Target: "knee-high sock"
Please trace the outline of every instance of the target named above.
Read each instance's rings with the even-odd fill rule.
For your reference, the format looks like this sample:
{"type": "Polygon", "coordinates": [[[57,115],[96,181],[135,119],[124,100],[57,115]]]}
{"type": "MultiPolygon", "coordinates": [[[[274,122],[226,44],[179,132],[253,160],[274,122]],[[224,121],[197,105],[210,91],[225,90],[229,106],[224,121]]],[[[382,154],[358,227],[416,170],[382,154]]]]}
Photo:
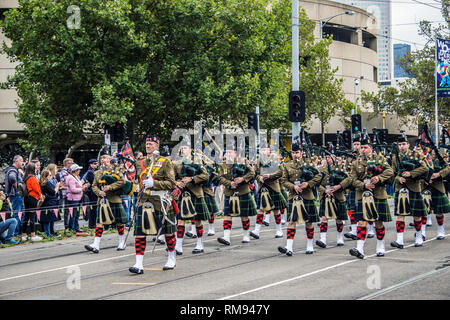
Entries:
{"type": "Polygon", "coordinates": [[[144,254],[146,247],[146,237],[136,237],[135,240],[135,249],[136,255],[144,255],[144,254]]]}
{"type": "Polygon", "coordinates": [[[118,233],[120,236],[124,234],[125,226],[123,225],[117,225],[117,229],[118,233]]]}
{"type": "Polygon", "coordinates": [[[286,247],[289,251],[293,251],[293,241],[295,236],[296,230],[295,228],[291,229],[292,228],[288,228],[286,232],[287,232],[287,243],[286,247]]]}
{"type": "Polygon", "coordinates": [[[175,249],[176,243],[176,239],[175,234],[166,234],[165,237],[167,247],[168,251],[169,252],[173,252],[175,249]]]}
{"type": "Polygon", "coordinates": [[[397,239],[396,243],[403,245],[404,243],[404,236],[405,222],[403,221],[396,221],[397,239]]]}

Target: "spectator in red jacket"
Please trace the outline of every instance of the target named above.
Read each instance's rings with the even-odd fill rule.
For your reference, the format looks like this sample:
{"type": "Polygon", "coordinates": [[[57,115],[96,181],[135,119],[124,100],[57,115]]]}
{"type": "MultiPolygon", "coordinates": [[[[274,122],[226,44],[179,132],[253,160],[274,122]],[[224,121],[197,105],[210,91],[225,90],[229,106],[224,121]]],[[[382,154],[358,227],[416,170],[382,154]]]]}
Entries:
{"type": "Polygon", "coordinates": [[[35,230],[36,232],[35,222],[37,221],[36,216],[36,211],[39,200],[43,200],[43,198],[40,185],[38,180],[35,176],[36,171],[36,167],[34,163],[30,162],[27,166],[25,172],[24,180],[28,193],[28,195],[24,198],[25,206],[24,220],[22,226],[22,241],[26,241],[28,239],[27,232],[28,223],[30,224],[31,234],[31,241],[41,241],[42,237],[36,235],[35,230]]]}

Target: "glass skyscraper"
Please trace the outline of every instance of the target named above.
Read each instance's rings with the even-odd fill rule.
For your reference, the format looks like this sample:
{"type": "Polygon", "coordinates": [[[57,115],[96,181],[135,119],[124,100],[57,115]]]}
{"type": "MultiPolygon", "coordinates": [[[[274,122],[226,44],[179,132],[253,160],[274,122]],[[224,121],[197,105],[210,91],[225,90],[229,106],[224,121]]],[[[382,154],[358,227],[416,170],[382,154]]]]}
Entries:
{"type": "Polygon", "coordinates": [[[411,51],[411,46],[407,44],[394,44],[394,51],[393,55],[394,61],[394,78],[398,78],[411,77],[411,75],[406,72],[403,68],[400,63],[400,59],[404,57],[405,55],[411,51]]]}

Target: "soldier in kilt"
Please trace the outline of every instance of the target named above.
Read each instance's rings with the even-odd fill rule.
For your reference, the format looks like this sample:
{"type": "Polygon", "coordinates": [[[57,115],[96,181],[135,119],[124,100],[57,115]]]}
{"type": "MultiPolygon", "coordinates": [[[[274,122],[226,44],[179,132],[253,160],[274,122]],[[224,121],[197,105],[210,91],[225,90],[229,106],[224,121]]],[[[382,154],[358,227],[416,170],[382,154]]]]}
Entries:
{"type": "MultiPolygon", "coordinates": [[[[355,218],[356,202],[356,192],[354,187],[351,184],[346,198],[347,214],[350,220],[351,232],[344,234],[344,237],[353,240],[357,240],[357,226],[358,222],[355,218]]],[[[358,157],[360,150],[360,142],[361,140],[359,134],[353,138],[353,150],[352,154],[347,157],[345,167],[348,174],[351,170],[352,162],[358,157]]]]}
{"type": "Polygon", "coordinates": [[[208,209],[210,215],[208,221],[208,236],[212,236],[215,235],[215,230],[214,226],[215,216],[219,211],[215,198],[215,193],[212,186],[213,185],[217,187],[220,183],[218,173],[218,167],[215,163],[213,164],[206,164],[206,168],[208,172],[209,176],[208,182],[205,184],[203,184],[203,190],[205,198],[205,201],[207,205],[208,209]]]}
{"type": "Polygon", "coordinates": [[[395,215],[397,218],[396,224],[397,234],[397,240],[392,242],[390,246],[403,249],[404,243],[405,216],[413,216],[416,231],[415,240],[415,247],[423,246],[422,227],[422,219],[427,217],[427,213],[426,206],[421,193],[420,178],[429,172],[422,155],[415,151],[409,149],[410,145],[407,140],[406,136],[400,136],[397,141],[399,151],[398,156],[393,154],[392,165],[395,175],[395,195],[394,199],[395,215]],[[409,171],[402,170],[404,161],[408,161],[416,163],[416,168],[409,171]],[[406,193],[408,193],[409,207],[410,209],[408,214],[404,214],[406,210],[402,207],[406,193]],[[399,198],[402,197],[401,202],[401,209],[399,205],[399,198]]]}
{"type": "Polygon", "coordinates": [[[243,238],[242,243],[250,243],[250,222],[249,217],[257,215],[256,203],[251,193],[251,190],[248,183],[254,179],[255,171],[251,168],[247,159],[244,159],[240,165],[237,160],[237,152],[234,150],[226,150],[225,156],[226,162],[219,165],[219,176],[220,182],[224,187],[224,219],[223,224],[224,232],[224,236],[218,238],[218,242],[227,245],[231,244],[230,236],[231,238],[232,216],[240,216],[243,228],[243,238]],[[234,207],[230,208],[230,199],[238,196],[238,208],[234,207]],[[235,210],[239,209],[239,213],[231,211],[235,210]]]}
{"type": "Polygon", "coordinates": [[[337,246],[344,246],[343,225],[344,227],[343,221],[348,220],[344,190],[352,184],[351,178],[345,174],[337,163],[335,157],[327,155],[326,159],[322,160],[322,165],[320,170],[326,174],[326,175],[318,189],[319,193],[320,201],[319,215],[321,219],[320,230],[320,239],[315,242],[319,247],[326,248],[327,239],[328,219],[326,216],[326,197],[330,197],[336,206],[336,210],[335,214],[336,216],[337,242],[337,246]],[[331,173],[330,170],[334,170],[331,173]]]}
{"type": "Polygon", "coordinates": [[[161,227],[161,234],[165,235],[168,254],[168,259],[162,270],[170,270],[175,268],[176,264],[175,246],[176,242],[175,232],[176,228],[175,215],[173,201],[171,205],[162,204],[160,196],[152,194],[152,192],[164,191],[171,192],[175,187],[175,172],[173,163],[169,159],[159,155],[160,138],[156,135],[152,134],[148,134],[146,138],[146,151],[147,155],[136,167],[137,176],[139,177],[140,190],[136,205],[136,211],[134,219],[134,230],[135,242],[136,264],[129,268],[130,273],[144,274],[143,263],[143,259],[146,246],[146,236],[155,235],[161,227]],[[147,230],[151,228],[143,226],[143,205],[153,207],[153,215],[156,226],[156,233],[147,230]]]}
{"type": "Polygon", "coordinates": [[[103,224],[100,221],[101,208],[99,205],[102,199],[106,198],[109,203],[110,208],[114,217],[114,223],[116,224],[119,237],[119,242],[117,250],[124,250],[126,246],[124,233],[125,225],[128,221],[128,218],[122,204],[122,200],[120,196],[116,194],[116,191],[120,189],[125,185],[125,181],[119,168],[111,164],[111,157],[105,154],[101,156],[101,168],[94,173],[94,179],[92,187],[92,191],[98,196],[97,205],[97,209],[96,224],[94,242],[89,245],[85,245],[85,249],[94,253],[98,253],[100,248],[100,243],[104,228],[103,224]],[[120,178],[115,183],[107,184],[102,181],[102,177],[105,173],[112,174],[120,178]]]}
{"type": "Polygon", "coordinates": [[[274,219],[276,224],[276,231],[275,238],[282,238],[283,234],[281,228],[281,210],[287,208],[287,202],[282,194],[279,181],[282,176],[282,171],[279,165],[277,155],[272,153],[269,147],[260,149],[261,158],[257,160],[256,169],[256,181],[258,181],[257,203],[258,211],[256,219],[255,229],[249,233],[254,239],[259,239],[259,234],[264,215],[265,209],[269,208],[262,208],[262,190],[268,192],[269,198],[268,197],[270,207],[274,215],[274,219]]]}
{"type": "Polygon", "coordinates": [[[293,252],[293,242],[296,231],[296,226],[298,219],[297,215],[292,215],[293,207],[293,202],[294,196],[298,195],[302,198],[303,204],[306,210],[306,216],[304,216],[307,239],[307,243],[306,254],[312,254],[314,251],[313,247],[314,229],[313,223],[318,222],[319,218],[316,206],[314,200],[313,188],[321,182],[322,174],[318,173],[313,176],[312,179],[306,180],[305,175],[306,171],[302,170],[302,165],[307,164],[302,161],[303,151],[298,143],[294,143],[291,148],[292,160],[282,166],[282,179],[284,187],[289,191],[288,212],[287,243],[285,247],[281,246],[278,247],[279,252],[286,254],[288,256],[292,256],[293,252]]]}
{"type": "Polygon", "coordinates": [[[385,186],[387,182],[394,174],[393,170],[382,155],[377,155],[373,152],[373,148],[368,137],[361,139],[360,157],[352,163],[351,176],[353,185],[356,190],[356,208],[355,217],[358,222],[357,233],[357,248],[350,249],[350,254],[360,259],[364,259],[364,245],[367,233],[367,226],[368,220],[365,220],[363,212],[363,193],[370,192],[374,203],[376,214],[379,215],[375,219],[377,242],[377,247],[376,252],[377,256],[384,256],[385,250],[384,242],[385,232],[385,228],[382,222],[388,222],[392,220],[387,200],[387,194],[385,186]]]}
{"type": "Polygon", "coordinates": [[[190,169],[194,168],[192,164],[191,155],[192,149],[188,146],[185,145],[180,147],[180,154],[183,160],[175,162],[176,186],[179,189],[178,206],[181,210],[177,217],[177,233],[176,246],[175,250],[177,255],[182,255],[183,252],[182,247],[185,230],[185,220],[189,221],[193,220],[196,228],[197,242],[196,246],[191,253],[195,254],[204,252],[203,239],[203,221],[209,220],[209,211],[204,197],[203,184],[207,182],[209,178],[209,175],[206,169],[203,165],[195,165],[195,168],[198,168],[197,173],[190,169]],[[184,196],[188,196],[191,199],[195,212],[194,211],[195,217],[184,218],[182,215],[182,202],[184,196]]]}
{"type": "Polygon", "coordinates": [[[442,180],[450,175],[450,167],[447,163],[440,171],[432,173],[428,186],[425,188],[431,192],[431,207],[430,212],[435,214],[437,223],[438,225],[437,229],[438,233],[437,236],[437,240],[441,240],[445,239],[444,220],[444,214],[450,213],[450,203],[442,180]]]}

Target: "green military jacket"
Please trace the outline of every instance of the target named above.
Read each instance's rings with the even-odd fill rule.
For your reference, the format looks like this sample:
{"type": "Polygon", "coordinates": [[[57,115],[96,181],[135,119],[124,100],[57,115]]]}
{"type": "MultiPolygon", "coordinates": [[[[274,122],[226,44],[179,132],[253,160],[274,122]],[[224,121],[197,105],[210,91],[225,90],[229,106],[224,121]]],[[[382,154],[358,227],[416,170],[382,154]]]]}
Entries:
{"type": "Polygon", "coordinates": [[[145,158],[141,164],[139,163],[136,167],[138,177],[142,186],[142,180],[147,179],[142,174],[144,170],[152,165],[157,170],[153,175],[154,183],[153,187],[144,191],[140,190],[138,201],[138,207],[142,206],[144,202],[149,202],[153,204],[154,208],[159,211],[161,210],[161,204],[159,196],[150,195],[150,191],[165,191],[172,192],[175,187],[175,171],[174,166],[171,160],[167,158],[158,155],[151,158],[145,158]]]}
{"type": "MultiPolygon", "coordinates": [[[[404,184],[399,183],[398,178],[401,176],[399,171],[397,158],[396,155],[393,155],[392,160],[392,167],[396,177],[395,184],[395,192],[398,192],[401,188],[405,187],[413,192],[421,192],[422,190],[421,179],[419,178],[428,172],[428,168],[426,164],[422,155],[417,152],[412,150],[408,150],[404,155],[409,159],[414,159],[419,160],[421,165],[417,168],[411,171],[411,177],[406,178],[406,180],[404,184]]],[[[403,156],[401,153],[398,155],[403,156]]]]}
{"type": "MultiPolygon", "coordinates": [[[[289,194],[288,200],[292,200],[296,193],[294,189],[295,182],[299,180],[302,174],[302,170],[299,168],[304,164],[305,164],[303,160],[292,160],[282,165],[282,175],[283,186],[288,190],[289,194]]],[[[303,190],[300,195],[306,200],[313,200],[315,199],[313,191],[313,187],[320,183],[322,176],[319,172],[311,180],[307,181],[308,187],[303,190]]]]}
{"type": "Polygon", "coordinates": [[[368,161],[372,161],[379,162],[383,163],[386,167],[382,174],[378,175],[379,181],[375,186],[373,190],[374,197],[378,199],[387,199],[387,193],[385,187],[385,183],[393,176],[394,172],[391,166],[387,163],[385,158],[381,155],[376,155],[374,152],[370,157],[360,156],[352,163],[352,167],[350,175],[352,180],[352,184],[355,188],[356,192],[356,200],[362,200],[362,193],[369,190],[365,188],[364,179],[370,179],[367,174],[368,161]]]}
{"type": "Polygon", "coordinates": [[[94,178],[92,187],[92,191],[98,196],[97,204],[100,203],[101,197],[100,192],[106,184],[102,182],[101,178],[105,173],[112,174],[116,175],[121,179],[109,185],[110,189],[106,193],[106,199],[111,203],[122,203],[121,197],[114,192],[120,189],[125,185],[125,181],[123,177],[123,171],[118,167],[111,164],[98,170],[94,174],[94,178]]]}
{"type": "MultiPolygon", "coordinates": [[[[265,173],[265,167],[262,166],[259,158],[256,165],[256,180],[258,184],[258,192],[260,191],[262,187],[268,187],[273,190],[273,191],[278,193],[281,192],[280,184],[279,181],[282,176],[282,174],[281,165],[279,165],[278,169],[275,168],[269,169],[265,173]],[[261,184],[260,179],[261,176],[266,173],[271,174],[270,175],[269,178],[265,179],[263,184],[261,184]],[[271,172],[274,171],[273,173],[268,173],[271,172]]],[[[278,165],[276,161],[272,162],[267,164],[265,164],[270,166],[273,165],[273,166],[278,165]]]]}
{"type": "Polygon", "coordinates": [[[432,180],[432,183],[429,185],[440,192],[445,194],[446,192],[443,182],[443,178],[450,174],[450,166],[447,164],[443,169],[439,171],[440,177],[440,178],[432,180]]]}
{"type": "Polygon", "coordinates": [[[251,190],[249,186],[249,182],[255,177],[255,172],[253,168],[249,165],[249,161],[246,159],[245,163],[249,170],[243,177],[244,181],[238,185],[236,189],[231,189],[231,184],[234,180],[234,177],[232,175],[232,169],[233,165],[225,162],[219,165],[219,176],[220,182],[224,187],[224,196],[232,196],[237,191],[239,196],[245,195],[251,192],[251,190]]]}
{"type": "MultiPolygon", "coordinates": [[[[345,195],[345,189],[346,189],[352,185],[352,180],[350,176],[349,176],[338,184],[342,187],[341,188],[333,193],[333,195],[337,200],[341,202],[346,200],[345,195]]],[[[325,176],[322,182],[318,188],[319,198],[322,200],[325,194],[327,184],[328,186],[330,174],[329,173],[328,166],[322,166],[318,168],[320,172],[324,172],[325,176]]],[[[343,171],[343,168],[340,167],[342,166],[330,165],[331,170],[336,170],[343,171]]]]}
{"type": "MultiPolygon", "coordinates": [[[[209,175],[205,167],[203,165],[201,166],[202,170],[201,173],[192,177],[193,181],[189,182],[186,186],[185,189],[188,189],[191,193],[195,195],[196,198],[200,198],[204,197],[203,186],[208,180],[209,179],[209,175]]],[[[183,177],[180,176],[181,171],[183,166],[183,162],[179,160],[179,162],[174,163],[175,172],[176,176],[176,182],[181,181],[183,177]]]]}

